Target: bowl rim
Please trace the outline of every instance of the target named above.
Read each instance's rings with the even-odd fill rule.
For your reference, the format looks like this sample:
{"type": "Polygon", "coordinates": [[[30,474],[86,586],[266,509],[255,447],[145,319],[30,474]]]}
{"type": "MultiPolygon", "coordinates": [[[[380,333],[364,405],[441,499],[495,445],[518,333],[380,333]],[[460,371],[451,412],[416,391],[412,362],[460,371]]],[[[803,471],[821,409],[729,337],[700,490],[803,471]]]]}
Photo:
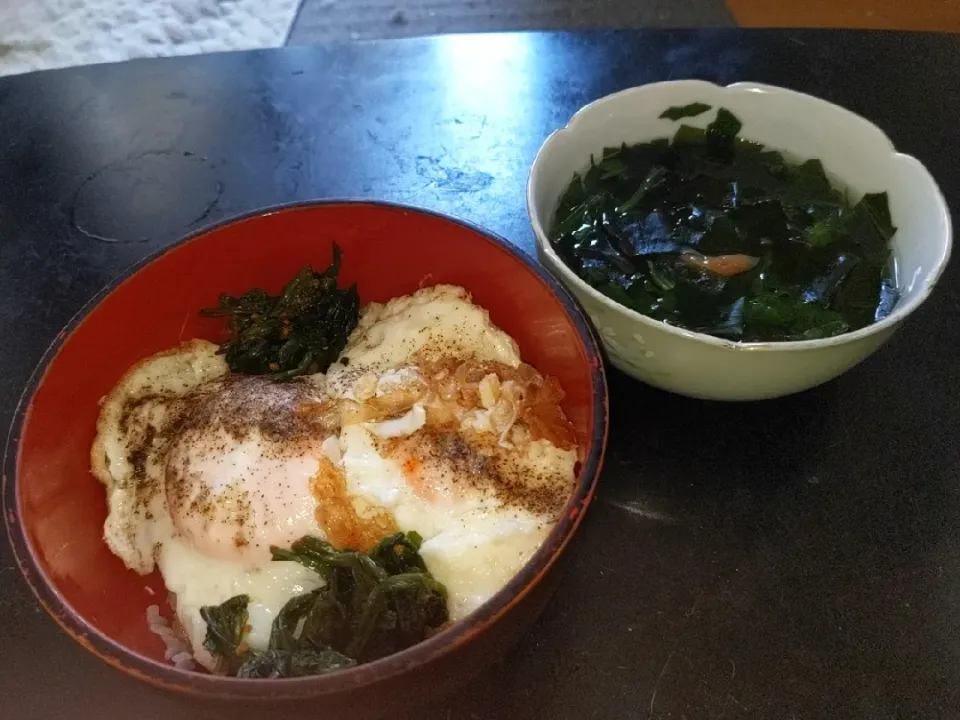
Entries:
{"type": "Polygon", "coordinates": [[[467,220],[435,210],[396,202],[356,198],[334,198],[297,201],[269,206],[233,215],[195,230],[129,266],[87,301],[55,336],[31,374],[15,408],[3,451],[2,508],[7,534],[18,569],[42,607],[67,634],[106,663],[161,689],[219,700],[303,700],[357,690],[401,675],[409,670],[437,660],[470,642],[516,606],[544,577],[559,558],[576,531],[593,498],[604,458],[608,434],[608,391],[600,343],[589,317],[573,294],[532,257],[502,237],[467,220]],[[593,429],[575,486],[559,521],[533,556],[505,586],[475,611],[419,644],[375,661],[325,675],[300,678],[242,679],[183,670],[133,651],[90,624],[64,599],[42,568],[21,521],[19,483],[19,449],[22,432],[31,409],[34,396],[67,339],[77,332],[94,309],[111,293],[157,259],[212,232],[271,215],[344,205],[348,206],[382,208],[432,216],[470,230],[523,264],[548,288],[570,317],[586,350],[591,379],[593,429]]]}
{"type": "Polygon", "coordinates": [[[683,79],[653,82],[628,88],[600,97],[578,109],[570,118],[566,125],[551,132],[538,149],[528,175],[526,190],[527,213],[533,229],[538,252],[551,260],[552,268],[565,283],[588,296],[593,300],[637,323],[679,338],[685,338],[719,348],[750,352],[814,351],[851,343],[894,329],[925,302],[947,267],[952,253],[953,231],[949,207],[941,189],[926,166],[913,156],[899,152],[883,130],[866,118],[840,105],[810,94],[778,86],[748,81],[742,81],[724,85],[696,79],[683,79]],[[945,232],[945,240],[934,265],[927,273],[917,294],[905,304],[898,303],[886,317],[857,330],[828,338],[794,341],[737,342],[661,322],[620,304],[592,287],[573,272],[552,247],[542,220],[537,212],[535,199],[538,188],[538,172],[557,137],[576,132],[576,124],[582,117],[619,100],[668,86],[708,87],[713,92],[748,92],[772,95],[788,95],[823,107],[864,125],[885,142],[893,156],[915,164],[929,178],[945,232]]]}

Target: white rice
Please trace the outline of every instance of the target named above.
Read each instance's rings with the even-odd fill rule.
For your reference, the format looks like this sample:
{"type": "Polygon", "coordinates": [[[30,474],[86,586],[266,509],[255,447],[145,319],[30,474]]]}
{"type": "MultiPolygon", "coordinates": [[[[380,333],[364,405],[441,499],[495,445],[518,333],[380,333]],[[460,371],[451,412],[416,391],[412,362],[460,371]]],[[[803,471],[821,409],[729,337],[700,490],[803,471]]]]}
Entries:
{"type": "Polygon", "coordinates": [[[155,605],[149,605],[146,611],[147,621],[149,629],[163,640],[166,646],[164,657],[179,669],[194,670],[195,666],[190,646],[161,614],[159,606],[155,605]]]}

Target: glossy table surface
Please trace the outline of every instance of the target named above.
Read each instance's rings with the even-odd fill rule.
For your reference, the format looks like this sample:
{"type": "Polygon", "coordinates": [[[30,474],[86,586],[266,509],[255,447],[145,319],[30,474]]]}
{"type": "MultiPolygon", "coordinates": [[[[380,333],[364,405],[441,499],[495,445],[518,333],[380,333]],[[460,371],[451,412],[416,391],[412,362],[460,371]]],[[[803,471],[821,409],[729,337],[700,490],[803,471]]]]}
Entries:
{"type": "MultiPolygon", "coordinates": [[[[793,398],[754,404],[711,404],[660,394],[611,370],[611,433],[607,463],[562,588],[523,645],[454,698],[417,716],[429,720],[484,718],[960,718],[960,275],[951,266],[931,299],[879,353],[835,382],[793,398]]],[[[611,91],[656,80],[696,77],[724,83],[747,80],[785,85],[838,102],[878,123],[901,149],[925,162],[952,203],[959,193],[960,37],[923,35],[733,30],[726,31],[467,36],[132,62],[6,78],[0,81],[0,419],[5,428],[28,376],[54,335],[93,294],[131,263],[198,227],[258,207],[319,196],[380,198],[426,206],[473,220],[534,252],[523,199],[527,170],[541,141],[583,104],[611,91]]],[[[33,601],[3,542],[0,555],[0,718],[228,718],[231,714],[187,705],[151,690],[103,665],[58,630],[33,601]]]]}

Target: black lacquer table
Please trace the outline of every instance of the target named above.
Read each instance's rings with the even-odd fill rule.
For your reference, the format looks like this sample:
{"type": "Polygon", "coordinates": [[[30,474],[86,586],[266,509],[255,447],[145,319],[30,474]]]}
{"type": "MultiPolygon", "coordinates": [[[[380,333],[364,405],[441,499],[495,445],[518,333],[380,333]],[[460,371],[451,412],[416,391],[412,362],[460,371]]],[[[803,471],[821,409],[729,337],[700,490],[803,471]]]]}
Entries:
{"type": "MultiPolygon", "coordinates": [[[[712,404],[661,394],[611,370],[611,431],[607,465],[560,593],[520,648],[446,704],[424,710],[424,720],[508,718],[690,718],[959,718],[960,699],[960,277],[953,266],[929,301],[879,353],[835,382],[792,398],[755,404],[712,404]]],[[[85,301],[127,266],[193,229],[258,207],[321,196],[381,198],[447,211],[479,223],[534,252],[523,197],[527,171],[540,142],[583,104],[609,92],[650,81],[695,77],[725,83],[746,79],[783,85],[836,101],[878,123],[900,148],[926,163],[952,204],[960,191],[960,37],[782,30],[466,36],[131,62],[6,78],[0,81],[0,420],[6,428],[22,388],[47,344],[85,301]]],[[[33,601],[3,542],[0,559],[0,718],[98,719],[230,718],[166,697],[103,665],[58,630],[33,601]]]]}

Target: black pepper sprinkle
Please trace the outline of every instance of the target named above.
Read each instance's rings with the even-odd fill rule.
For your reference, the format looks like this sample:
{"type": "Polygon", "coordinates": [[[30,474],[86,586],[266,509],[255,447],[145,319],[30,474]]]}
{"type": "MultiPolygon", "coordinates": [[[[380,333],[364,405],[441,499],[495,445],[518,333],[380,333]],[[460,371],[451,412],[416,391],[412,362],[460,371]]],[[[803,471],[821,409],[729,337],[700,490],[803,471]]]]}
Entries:
{"type": "Polygon", "coordinates": [[[504,505],[523,509],[535,514],[557,518],[565,505],[572,488],[569,478],[551,472],[528,467],[518,458],[514,449],[500,447],[492,436],[427,428],[406,438],[381,441],[376,444],[383,455],[395,457],[412,457],[430,468],[429,475],[453,485],[463,485],[484,496],[496,496],[504,505]]]}
{"type": "Polygon", "coordinates": [[[302,405],[315,404],[312,388],[307,383],[295,382],[278,384],[259,376],[230,375],[218,382],[209,384],[189,402],[187,408],[167,430],[167,434],[178,437],[189,431],[221,429],[234,440],[244,441],[256,430],[267,439],[277,441],[291,441],[307,439],[326,429],[319,414],[298,411],[302,405]]]}

